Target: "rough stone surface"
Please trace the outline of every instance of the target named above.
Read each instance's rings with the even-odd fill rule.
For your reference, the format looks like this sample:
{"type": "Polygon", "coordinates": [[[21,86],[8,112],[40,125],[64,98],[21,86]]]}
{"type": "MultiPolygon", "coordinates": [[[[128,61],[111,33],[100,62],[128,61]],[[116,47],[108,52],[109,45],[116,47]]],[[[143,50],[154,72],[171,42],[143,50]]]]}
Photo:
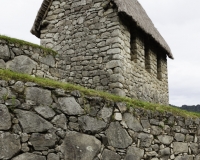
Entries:
{"type": "Polygon", "coordinates": [[[35,154],[29,153],[24,153],[12,159],[13,160],[45,160],[47,159],[43,156],[35,154]]]}
{"type": "Polygon", "coordinates": [[[52,102],[53,101],[51,96],[51,92],[47,90],[35,87],[28,87],[25,92],[26,92],[26,100],[29,100],[34,102],[35,104],[46,105],[50,106],[52,102]]]}
{"type": "Polygon", "coordinates": [[[23,55],[19,56],[18,56],[13,59],[13,60],[6,63],[6,68],[11,70],[14,71],[22,73],[31,74],[34,68],[35,69],[36,69],[37,63],[28,57],[23,55]]]}
{"type": "Polygon", "coordinates": [[[53,154],[55,153],[50,153],[49,155],[48,153],[47,160],[60,160],[59,155],[53,154]]]}
{"type": "Polygon", "coordinates": [[[36,83],[11,80],[8,81],[0,80],[0,106],[1,110],[0,123],[3,127],[0,131],[0,159],[33,159],[46,160],[85,159],[99,160],[108,159],[123,159],[130,160],[134,159],[169,160],[199,160],[199,119],[191,119],[179,116],[166,112],[155,112],[139,108],[130,108],[129,110],[115,102],[98,97],[94,97],[87,95],[83,95],[75,91],[67,91],[51,87],[42,87],[36,83]],[[84,109],[83,113],[74,115],[64,114],[59,102],[59,98],[70,98],[74,99],[72,104],[84,109]],[[36,88],[39,90],[47,92],[51,100],[45,101],[51,105],[45,104],[41,101],[27,99],[27,88],[36,88]],[[119,113],[123,115],[123,120],[121,121],[114,119],[114,113],[119,113]],[[138,132],[134,129],[139,123],[143,127],[138,132]],[[124,120],[124,115],[126,115],[126,123],[124,120]],[[13,100],[17,103],[13,106],[13,100]],[[6,126],[6,122],[11,123],[6,126]]]}
{"type": "Polygon", "coordinates": [[[40,107],[36,107],[35,110],[38,114],[40,114],[43,118],[48,119],[54,117],[56,113],[53,111],[54,110],[47,106],[38,106],[40,107]]]}
{"type": "Polygon", "coordinates": [[[151,134],[141,133],[138,135],[138,137],[140,140],[141,141],[140,145],[143,149],[143,146],[145,148],[146,147],[150,147],[153,140],[153,136],[151,134]]]}
{"type": "Polygon", "coordinates": [[[5,105],[1,104],[0,105],[0,132],[2,130],[6,130],[10,129],[11,125],[11,116],[9,112],[7,107],[5,105]]]}
{"type": "Polygon", "coordinates": [[[105,122],[109,122],[111,118],[113,110],[110,106],[110,108],[106,107],[104,107],[100,110],[99,115],[105,122]]]}
{"type": "Polygon", "coordinates": [[[122,128],[120,124],[117,122],[111,122],[110,126],[109,127],[106,131],[106,135],[108,139],[109,145],[110,145],[117,148],[125,148],[129,146],[132,142],[132,140],[130,136],[128,134],[126,130],[122,128]]]}
{"type": "Polygon", "coordinates": [[[158,136],[159,141],[164,144],[168,145],[169,144],[173,141],[174,138],[171,136],[165,135],[162,135],[158,136]]]}
{"type": "Polygon", "coordinates": [[[79,115],[84,114],[84,111],[81,107],[76,101],[73,97],[66,97],[64,98],[59,98],[58,101],[60,105],[61,109],[61,111],[68,115],[79,115]]]}
{"type": "Polygon", "coordinates": [[[0,45],[0,59],[8,60],[10,57],[10,53],[9,49],[7,45],[0,45]]]}
{"type": "Polygon", "coordinates": [[[105,149],[102,154],[102,159],[105,160],[121,160],[121,157],[116,153],[107,149],[105,149]]]}
{"type": "Polygon", "coordinates": [[[125,160],[141,160],[143,158],[144,154],[144,150],[141,149],[133,146],[129,146],[131,147],[128,147],[127,154],[125,158],[125,160]]]}
{"type": "Polygon", "coordinates": [[[100,151],[101,143],[99,140],[92,136],[87,135],[75,132],[68,132],[66,135],[66,136],[62,145],[61,146],[61,150],[63,154],[64,152],[64,159],[66,160],[71,159],[88,160],[92,160],[97,156],[100,151]]]}
{"type": "Polygon", "coordinates": [[[134,131],[142,131],[143,129],[140,123],[134,116],[129,113],[125,113],[123,116],[123,119],[126,123],[128,127],[134,131]]]}
{"type": "Polygon", "coordinates": [[[101,132],[104,128],[105,130],[106,125],[107,124],[103,121],[96,118],[91,117],[87,116],[82,116],[78,118],[79,123],[84,132],[88,132],[97,133],[101,132]]]}
{"type": "Polygon", "coordinates": [[[29,111],[17,110],[19,109],[15,110],[16,113],[22,127],[23,132],[28,133],[39,132],[43,132],[48,130],[52,128],[53,126],[53,125],[41,117],[36,114],[33,113],[29,111]]]}
{"type": "Polygon", "coordinates": [[[55,116],[52,121],[52,122],[55,126],[59,128],[66,129],[67,127],[67,123],[66,125],[67,121],[66,116],[64,114],[60,114],[60,115],[55,116]]]}
{"type": "Polygon", "coordinates": [[[30,138],[30,141],[33,146],[35,150],[48,150],[49,148],[54,146],[56,141],[56,135],[53,133],[41,134],[37,133],[33,133],[30,138]]]}
{"type": "Polygon", "coordinates": [[[7,132],[3,133],[0,132],[0,159],[9,159],[11,158],[20,151],[21,147],[20,141],[20,137],[19,136],[15,134],[11,134],[7,132]]]}
{"type": "Polygon", "coordinates": [[[188,153],[188,144],[186,143],[178,142],[174,142],[173,144],[173,148],[174,154],[184,153],[188,153]]]}

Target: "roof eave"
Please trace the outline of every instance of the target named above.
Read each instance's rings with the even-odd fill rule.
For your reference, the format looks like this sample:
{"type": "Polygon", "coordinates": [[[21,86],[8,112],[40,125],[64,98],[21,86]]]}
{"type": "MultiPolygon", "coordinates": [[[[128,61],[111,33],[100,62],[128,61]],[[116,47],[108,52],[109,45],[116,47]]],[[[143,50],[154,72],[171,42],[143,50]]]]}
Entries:
{"type": "Polygon", "coordinates": [[[44,19],[46,16],[51,5],[53,1],[54,0],[43,0],[43,1],[39,10],[35,19],[34,23],[30,32],[37,37],[40,38],[40,30],[41,24],[44,19]]]}

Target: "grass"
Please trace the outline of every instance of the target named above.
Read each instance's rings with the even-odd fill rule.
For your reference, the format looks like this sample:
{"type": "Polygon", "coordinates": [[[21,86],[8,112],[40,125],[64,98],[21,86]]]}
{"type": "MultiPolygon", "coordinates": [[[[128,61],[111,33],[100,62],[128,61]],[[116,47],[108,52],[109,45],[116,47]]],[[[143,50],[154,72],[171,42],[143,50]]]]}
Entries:
{"type": "Polygon", "coordinates": [[[82,94],[90,96],[97,96],[116,102],[125,102],[129,107],[138,108],[142,108],[148,110],[162,112],[162,113],[166,112],[170,112],[174,115],[186,117],[191,118],[198,118],[200,117],[200,113],[190,112],[169,106],[151,103],[133,99],[126,97],[121,97],[107,92],[99,91],[91,89],[88,89],[78,85],[56,81],[45,78],[34,77],[29,75],[15,72],[7,70],[1,69],[0,70],[0,79],[9,80],[13,80],[11,79],[27,82],[33,82],[44,87],[52,87],[59,88],[70,91],[77,90],[79,90],[82,94]]]}
{"type": "Polygon", "coordinates": [[[11,43],[15,44],[19,44],[21,46],[25,45],[30,46],[34,48],[38,48],[43,50],[45,54],[46,53],[49,53],[53,55],[53,56],[57,55],[57,51],[56,53],[54,50],[47,48],[41,46],[33,43],[18,39],[9,37],[4,35],[0,35],[0,40],[3,40],[8,41],[6,42],[13,44],[11,43]]]}

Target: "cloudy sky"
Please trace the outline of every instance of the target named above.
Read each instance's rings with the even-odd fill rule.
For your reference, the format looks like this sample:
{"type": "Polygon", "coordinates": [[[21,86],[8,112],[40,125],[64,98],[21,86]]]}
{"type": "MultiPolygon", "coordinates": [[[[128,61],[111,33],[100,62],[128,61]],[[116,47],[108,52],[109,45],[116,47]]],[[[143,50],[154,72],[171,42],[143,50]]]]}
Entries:
{"type": "MultiPolygon", "coordinates": [[[[165,39],[169,45],[175,58],[175,60],[168,59],[169,85],[169,89],[170,103],[178,106],[184,105],[182,104],[193,105],[200,104],[200,10],[199,8],[200,4],[200,0],[138,0],[142,5],[158,30],[165,39]]],[[[39,40],[30,33],[31,28],[38,10],[43,0],[1,0],[0,11],[0,34],[6,35],[39,44],[39,40]]]]}

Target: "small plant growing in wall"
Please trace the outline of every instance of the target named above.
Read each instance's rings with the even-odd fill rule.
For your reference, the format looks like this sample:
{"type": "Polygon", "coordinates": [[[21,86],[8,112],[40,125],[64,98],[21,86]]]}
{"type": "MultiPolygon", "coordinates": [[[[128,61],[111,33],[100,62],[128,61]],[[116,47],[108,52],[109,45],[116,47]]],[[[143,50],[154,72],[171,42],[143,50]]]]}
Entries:
{"type": "Polygon", "coordinates": [[[5,102],[8,98],[8,95],[10,94],[6,93],[8,94],[3,94],[2,98],[5,102]]]}

